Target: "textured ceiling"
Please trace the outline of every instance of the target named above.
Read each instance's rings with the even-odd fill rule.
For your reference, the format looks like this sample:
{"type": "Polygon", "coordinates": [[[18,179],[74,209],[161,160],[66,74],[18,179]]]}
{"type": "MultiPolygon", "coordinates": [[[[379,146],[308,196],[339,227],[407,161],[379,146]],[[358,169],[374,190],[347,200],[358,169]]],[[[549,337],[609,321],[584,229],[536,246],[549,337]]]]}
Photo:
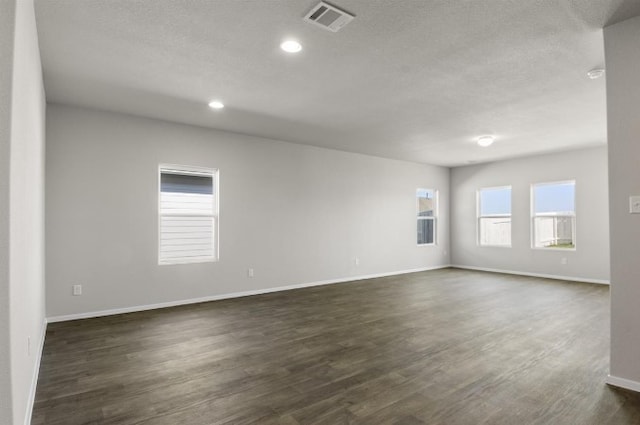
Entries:
{"type": "Polygon", "coordinates": [[[605,79],[588,80],[587,70],[604,66],[602,26],[636,12],[621,0],[404,0],[335,0],[336,4],[357,16],[355,20],[336,34],[301,21],[315,0],[36,0],[36,9],[47,101],[111,110],[294,142],[411,161],[451,166],[606,143],[605,79]],[[298,39],[305,48],[299,55],[286,55],[277,47],[286,36],[298,39]],[[496,143],[487,149],[475,146],[474,137],[485,134],[496,134],[496,143]],[[212,112],[206,105],[211,98],[224,99],[226,109],[212,112]]]}

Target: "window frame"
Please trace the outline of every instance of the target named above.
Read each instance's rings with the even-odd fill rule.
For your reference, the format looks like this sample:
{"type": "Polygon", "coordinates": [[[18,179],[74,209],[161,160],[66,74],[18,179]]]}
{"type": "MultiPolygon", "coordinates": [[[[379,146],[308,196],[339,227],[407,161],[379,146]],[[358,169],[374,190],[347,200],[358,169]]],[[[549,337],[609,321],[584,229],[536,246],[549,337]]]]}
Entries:
{"type": "Polygon", "coordinates": [[[575,179],[570,179],[568,180],[562,180],[546,182],[534,183],[530,184],[530,247],[535,250],[554,251],[569,252],[576,251],[577,247],[577,193],[576,191],[577,183],[575,179]],[[573,198],[574,196],[574,210],[572,215],[562,215],[562,216],[543,214],[535,214],[535,187],[539,186],[562,185],[564,184],[573,184],[574,188],[573,198]],[[573,248],[544,247],[539,247],[535,246],[535,232],[536,228],[535,221],[539,217],[573,217],[572,224],[573,248]]]}
{"type": "Polygon", "coordinates": [[[513,195],[513,185],[505,185],[503,186],[499,186],[483,187],[476,190],[476,242],[478,247],[495,248],[512,248],[513,244],[513,195]],[[481,219],[486,218],[506,218],[507,216],[510,220],[511,229],[509,243],[508,245],[484,244],[481,243],[481,219]],[[510,189],[510,215],[482,215],[481,211],[481,190],[496,190],[499,189],[510,189]]]}
{"type": "Polygon", "coordinates": [[[416,228],[417,230],[417,225],[420,220],[432,220],[433,234],[433,242],[429,243],[418,243],[416,233],[416,245],[419,247],[432,246],[436,246],[438,243],[438,231],[437,227],[438,223],[439,207],[439,191],[435,189],[420,187],[416,188],[415,195],[416,221],[416,228]],[[433,212],[433,216],[419,216],[419,204],[418,191],[429,191],[433,192],[434,205],[433,212]]]}
{"type": "MultiPolygon", "coordinates": [[[[162,163],[158,165],[157,180],[157,245],[158,265],[162,266],[167,265],[206,263],[213,263],[218,262],[220,257],[219,240],[219,169],[209,167],[180,165],[174,164],[162,163]],[[162,217],[171,216],[187,216],[184,214],[162,214],[161,202],[162,198],[162,172],[186,175],[206,176],[212,178],[212,188],[213,192],[212,203],[212,212],[210,216],[212,220],[212,255],[196,257],[168,259],[161,259],[161,252],[162,230],[162,217]]],[[[208,214],[195,214],[192,216],[209,216],[208,214]]]]}

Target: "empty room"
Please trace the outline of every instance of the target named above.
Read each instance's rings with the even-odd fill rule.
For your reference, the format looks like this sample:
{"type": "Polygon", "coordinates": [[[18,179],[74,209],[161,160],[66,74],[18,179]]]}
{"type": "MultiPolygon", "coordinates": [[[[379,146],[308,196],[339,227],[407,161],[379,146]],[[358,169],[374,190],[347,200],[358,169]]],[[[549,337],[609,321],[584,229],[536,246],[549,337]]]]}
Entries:
{"type": "Polygon", "coordinates": [[[0,425],[317,425],[640,424],[640,264],[637,249],[640,231],[640,2],[636,0],[335,0],[0,0],[0,425]]]}

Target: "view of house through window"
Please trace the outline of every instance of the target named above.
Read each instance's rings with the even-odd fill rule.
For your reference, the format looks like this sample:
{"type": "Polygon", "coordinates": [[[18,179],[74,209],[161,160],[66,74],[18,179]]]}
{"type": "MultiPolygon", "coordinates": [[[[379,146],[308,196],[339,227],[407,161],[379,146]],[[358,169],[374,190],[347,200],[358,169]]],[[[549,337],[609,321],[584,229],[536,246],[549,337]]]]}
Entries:
{"type": "Polygon", "coordinates": [[[194,167],[172,166],[160,166],[159,223],[159,264],[168,264],[215,261],[217,257],[217,245],[216,241],[218,208],[217,203],[217,170],[194,167]]]}
{"type": "Polygon", "coordinates": [[[532,186],[532,217],[533,222],[532,243],[534,248],[560,248],[571,249],[575,248],[575,230],[576,226],[575,201],[575,180],[566,182],[560,182],[536,184],[532,186]]]}
{"type": "Polygon", "coordinates": [[[486,188],[478,190],[478,243],[483,246],[511,246],[511,186],[505,187],[486,188]]]}
{"type": "Polygon", "coordinates": [[[417,199],[417,245],[426,245],[435,244],[436,236],[436,218],[437,204],[436,206],[437,191],[430,189],[417,189],[416,195],[417,199]]]}

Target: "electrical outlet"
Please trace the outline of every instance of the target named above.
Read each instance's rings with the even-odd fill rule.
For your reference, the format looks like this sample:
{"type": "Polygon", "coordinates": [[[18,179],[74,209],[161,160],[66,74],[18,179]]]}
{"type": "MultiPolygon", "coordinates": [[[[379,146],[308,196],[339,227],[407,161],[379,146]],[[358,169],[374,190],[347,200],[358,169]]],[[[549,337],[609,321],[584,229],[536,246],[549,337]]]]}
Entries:
{"type": "Polygon", "coordinates": [[[631,196],[629,197],[630,207],[630,213],[633,214],[640,214],[640,196],[631,196]]]}
{"type": "Polygon", "coordinates": [[[82,285],[73,285],[72,289],[72,293],[74,296],[78,296],[82,295],[82,285]]]}
{"type": "Polygon", "coordinates": [[[567,257],[562,257],[560,262],[561,262],[562,265],[564,265],[568,264],[568,260],[567,257]]]}
{"type": "Polygon", "coordinates": [[[355,266],[359,266],[360,262],[360,260],[357,256],[354,260],[354,264],[355,266]]]}
{"type": "Polygon", "coordinates": [[[247,272],[247,276],[250,278],[253,278],[254,276],[254,269],[252,268],[248,268],[247,272]]]}

